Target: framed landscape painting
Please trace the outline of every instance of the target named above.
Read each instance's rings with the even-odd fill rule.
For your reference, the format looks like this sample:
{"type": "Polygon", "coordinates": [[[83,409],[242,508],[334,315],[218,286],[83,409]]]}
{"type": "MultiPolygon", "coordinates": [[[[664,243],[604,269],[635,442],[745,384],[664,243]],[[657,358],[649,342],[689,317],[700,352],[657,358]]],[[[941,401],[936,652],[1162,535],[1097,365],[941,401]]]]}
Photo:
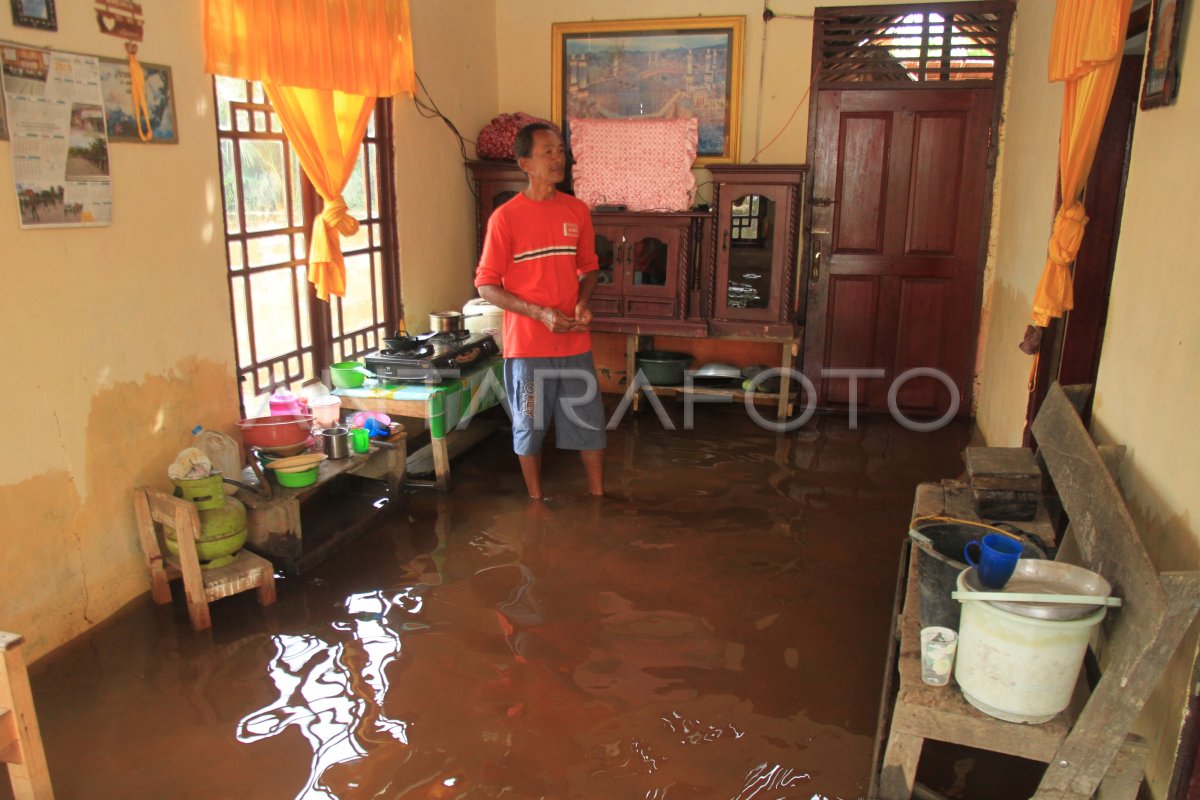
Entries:
{"type": "Polygon", "coordinates": [[[743,58],[744,16],[555,23],[552,28],[552,119],[561,127],[569,147],[571,118],[627,119],[632,118],[698,118],[699,126],[697,165],[735,162],[738,156],[743,58]]]}

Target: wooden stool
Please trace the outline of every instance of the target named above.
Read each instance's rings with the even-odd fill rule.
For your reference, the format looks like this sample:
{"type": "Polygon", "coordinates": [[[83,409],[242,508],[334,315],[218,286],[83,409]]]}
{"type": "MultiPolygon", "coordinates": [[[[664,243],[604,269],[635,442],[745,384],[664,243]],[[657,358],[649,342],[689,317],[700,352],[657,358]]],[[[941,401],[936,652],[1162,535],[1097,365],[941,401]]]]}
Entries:
{"type": "Polygon", "coordinates": [[[171,603],[170,578],[182,577],[191,624],[196,631],[212,627],[208,603],[250,589],[256,589],[260,605],[271,605],[276,599],[273,566],[269,561],[243,548],[231,564],[202,571],[195,543],[201,534],[199,512],[193,503],[167,495],[147,487],[140,487],[134,491],[134,506],[144,558],[151,578],[153,599],[160,604],[171,603]],[[165,524],[174,528],[179,548],[178,557],[172,555],[164,548],[160,526],[165,524]]]}
{"type": "Polygon", "coordinates": [[[18,800],[53,800],[53,793],[21,647],[23,640],[21,636],[0,631],[0,732],[0,762],[6,763],[14,797],[18,800]]]}

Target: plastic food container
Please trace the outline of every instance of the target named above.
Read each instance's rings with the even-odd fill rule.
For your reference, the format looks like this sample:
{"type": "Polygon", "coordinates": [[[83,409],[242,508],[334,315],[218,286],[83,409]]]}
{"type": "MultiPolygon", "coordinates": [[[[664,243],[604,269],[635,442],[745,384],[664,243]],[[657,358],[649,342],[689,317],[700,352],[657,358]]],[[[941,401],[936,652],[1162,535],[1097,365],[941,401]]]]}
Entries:
{"type": "Polygon", "coordinates": [[[319,471],[319,465],[314,465],[313,467],[299,472],[290,472],[274,471],[275,476],[280,486],[290,488],[300,488],[312,485],[316,483],[319,471]]]}
{"type": "Polygon", "coordinates": [[[309,399],[309,406],[318,425],[325,429],[336,426],[339,422],[341,401],[336,395],[323,395],[309,399]]]}
{"type": "Polygon", "coordinates": [[[364,384],[366,376],[363,370],[363,365],[358,362],[341,362],[331,365],[330,374],[333,385],[338,388],[358,388],[364,384]]]}
{"type": "Polygon", "coordinates": [[[314,417],[308,414],[299,415],[282,415],[252,418],[242,420],[238,423],[244,443],[248,446],[255,447],[281,448],[304,443],[310,435],[314,417]]]}

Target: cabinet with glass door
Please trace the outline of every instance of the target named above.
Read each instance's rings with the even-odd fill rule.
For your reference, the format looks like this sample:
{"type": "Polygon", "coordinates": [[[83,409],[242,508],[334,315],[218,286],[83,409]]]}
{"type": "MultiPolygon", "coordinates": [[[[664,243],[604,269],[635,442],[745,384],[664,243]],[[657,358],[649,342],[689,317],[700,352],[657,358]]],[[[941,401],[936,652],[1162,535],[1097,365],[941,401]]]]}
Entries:
{"type": "Polygon", "coordinates": [[[746,165],[710,165],[713,183],[713,205],[716,216],[711,244],[712,258],[708,260],[702,285],[702,307],[712,334],[777,338],[796,336],[799,304],[796,275],[801,211],[801,191],[807,167],[802,165],[746,165]]]}

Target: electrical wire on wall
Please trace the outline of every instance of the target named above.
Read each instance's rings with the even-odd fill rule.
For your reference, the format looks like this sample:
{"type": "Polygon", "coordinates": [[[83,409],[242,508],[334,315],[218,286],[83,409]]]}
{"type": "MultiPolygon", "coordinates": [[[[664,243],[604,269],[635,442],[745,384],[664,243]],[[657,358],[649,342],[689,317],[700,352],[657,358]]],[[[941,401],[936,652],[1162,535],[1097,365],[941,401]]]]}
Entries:
{"type": "Polygon", "coordinates": [[[475,187],[465,163],[472,160],[468,152],[467,145],[476,146],[475,141],[465,138],[454,123],[441,112],[418,73],[414,73],[418,83],[419,91],[413,94],[413,101],[418,113],[426,119],[441,119],[457,139],[464,166],[464,176],[467,186],[473,197],[478,199],[475,187]]]}
{"type": "Polygon", "coordinates": [[[782,127],[768,143],[760,148],[759,143],[762,123],[764,84],[767,44],[767,33],[770,22],[777,19],[814,20],[815,15],[787,14],[779,14],[771,10],[767,5],[767,0],[763,2],[763,33],[760,51],[760,69],[758,89],[757,112],[755,135],[755,152],[749,163],[756,163],[759,156],[778,140],[794,119],[799,110],[806,102],[816,79],[815,75],[797,104],[782,127]]]}

